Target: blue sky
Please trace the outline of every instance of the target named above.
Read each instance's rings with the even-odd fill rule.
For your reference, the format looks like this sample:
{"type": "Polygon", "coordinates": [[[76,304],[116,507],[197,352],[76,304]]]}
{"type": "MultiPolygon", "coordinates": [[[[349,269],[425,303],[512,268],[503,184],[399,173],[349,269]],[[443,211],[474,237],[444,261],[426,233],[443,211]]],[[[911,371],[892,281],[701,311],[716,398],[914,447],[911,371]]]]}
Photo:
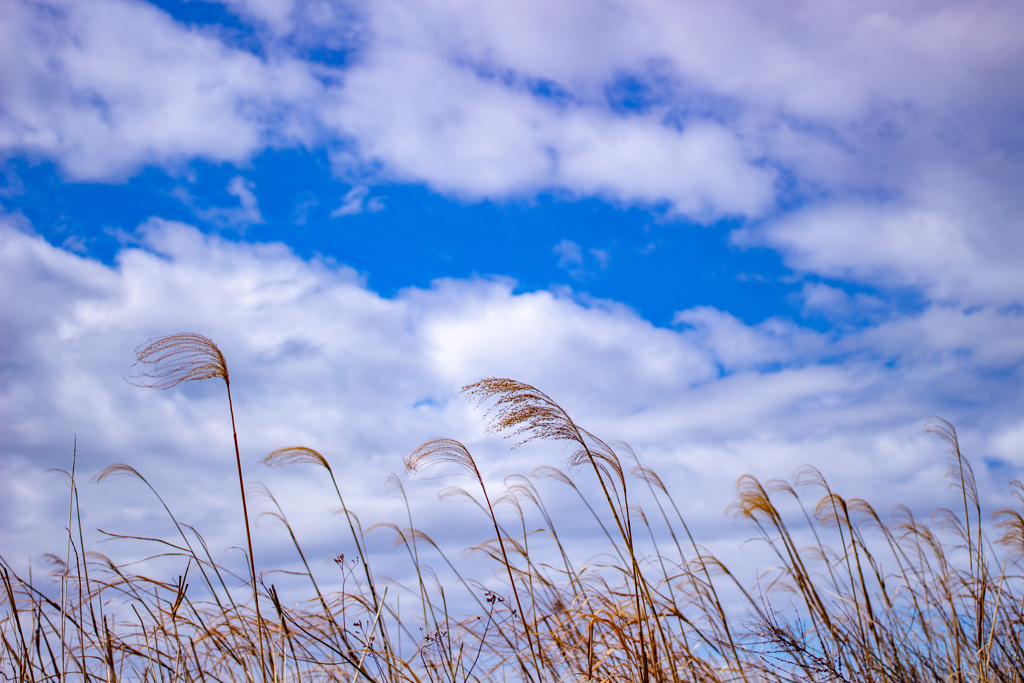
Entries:
{"type": "MultiPolygon", "coordinates": [[[[526,455],[485,434],[478,414],[457,395],[460,386],[485,376],[508,375],[543,387],[596,433],[630,442],[645,459],[688,490],[687,511],[714,540],[742,536],[722,515],[738,475],[782,476],[811,462],[852,494],[932,508],[946,503],[941,446],[920,433],[925,417],[936,413],[956,423],[978,465],[987,506],[1008,502],[1006,481],[1024,475],[1024,247],[1023,10],[1015,2],[540,2],[492,3],[316,0],[12,1],[4,8],[0,112],[3,358],[0,544],[38,557],[61,517],[61,492],[41,472],[66,465],[75,433],[86,473],[122,459],[154,475],[175,500],[231,539],[234,509],[189,472],[231,482],[222,400],[213,386],[150,395],[124,383],[134,346],[151,337],[191,329],[220,343],[239,386],[246,463],[314,530],[330,525],[328,491],[311,495],[312,480],[258,470],[256,460],[274,448],[301,441],[345,462],[368,518],[388,518],[381,471],[400,468],[400,456],[428,438],[451,435],[475,447],[493,480],[563,456],[541,449],[526,455]]],[[[145,503],[127,488],[96,495],[90,525],[150,523],[145,503]]],[[[449,514],[426,484],[418,494],[438,520],[449,514]]],[[[286,553],[268,531],[266,552],[286,553]]]]}
{"type": "Polygon", "coordinates": [[[231,240],[282,241],[303,256],[324,255],[357,269],[373,290],[390,297],[404,287],[428,287],[434,278],[500,275],[516,279],[520,292],[566,286],[581,294],[620,301],[660,326],[670,325],[674,312],[695,305],[716,305],[753,324],[775,315],[800,315],[799,282],[775,252],[762,248],[741,248],[729,243],[730,233],[740,222],[726,217],[706,225],[683,218],[665,218],[663,209],[612,204],[599,197],[573,197],[552,190],[527,197],[469,201],[448,197],[420,184],[382,183],[373,187],[349,184],[333,176],[326,155],[302,150],[264,152],[244,169],[195,161],[188,167],[192,178],[185,180],[151,168],[121,184],[62,182],[59,170],[49,163],[32,164],[22,159],[9,165],[24,187],[9,202],[9,210],[19,210],[52,243],[112,264],[124,236],[152,215],[191,223],[204,230],[231,240]],[[257,201],[258,219],[244,216],[240,198],[229,191],[233,178],[241,178],[257,201]],[[353,213],[331,216],[347,205],[353,213]]]}

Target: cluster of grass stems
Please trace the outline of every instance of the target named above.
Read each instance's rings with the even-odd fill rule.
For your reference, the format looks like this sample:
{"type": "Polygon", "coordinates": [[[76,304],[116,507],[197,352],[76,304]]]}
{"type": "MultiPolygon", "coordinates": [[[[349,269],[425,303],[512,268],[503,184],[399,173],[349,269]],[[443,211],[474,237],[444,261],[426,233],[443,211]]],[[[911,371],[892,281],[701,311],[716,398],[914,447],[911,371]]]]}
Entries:
{"type": "MultiPolygon", "coordinates": [[[[955,511],[940,509],[926,522],[902,507],[884,518],[864,500],[842,498],[813,467],[799,469],[792,483],[741,478],[732,512],[751,523],[778,561],[751,589],[695,540],[666,484],[624,445],[612,446],[575,423],[553,400],[532,386],[505,379],[486,379],[464,389],[470,398],[488,406],[490,429],[515,438],[517,447],[537,438],[570,443],[569,474],[550,465],[507,478],[501,493],[488,490],[471,453],[457,441],[442,438],[425,443],[404,458],[408,474],[452,467],[473,478],[473,487],[446,491],[472,501],[494,533],[477,546],[496,570],[486,586],[463,575],[438,544],[414,526],[408,499],[406,521],[363,529],[343,498],[330,463],[319,453],[304,447],[279,449],[264,459],[269,466],[311,465],[322,469],[338,496],[356,559],[336,558],[344,582],[340,590],[323,591],[288,520],[268,491],[272,511],[291,535],[311,599],[286,606],[253,555],[244,495],[248,576],[238,576],[216,560],[198,531],[179,521],[150,483],[130,465],[112,465],[93,479],[130,476],[148,485],[178,530],[172,539],[144,539],[185,568],[176,579],[146,575],[84,548],[73,466],[66,557],[49,556],[56,570],[42,583],[17,574],[0,556],[0,676],[17,681],[431,681],[522,681],[531,683],[581,681],[851,681],[1024,682],[1024,517],[1021,510],[1001,510],[985,521],[970,464],[961,454],[953,425],[935,418],[926,427],[948,445],[955,511]],[[536,481],[552,480],[575,499],[607,540],[607,552],[581,561],[559,534],[536,481]],[[366,554],[366,534],[385,528],[408,553],[413,580],[405,585],[375,575],[366,554]],[[453,604],[471,605],[470,614],[450,614],[453,604]],[[453,579],[442,581],[430,563],[444,568],[453,579]],[[797,490],[808,492],[816,502],[806,508],[797,490]]],[[[216,344],[201,335],[174,335],[149,342],[138,350],[139,384],[165,389],[190,380],[221,378],[231,392],[226,363],[216,344]]],[[[1015,481],[1010,486],[1024,505],[1024,489],[1015,481]]],[[[239,484],[244,487],[235,437],[239,484]]],[[[390,478],[404,498],[400,479],[390,478]]]]}

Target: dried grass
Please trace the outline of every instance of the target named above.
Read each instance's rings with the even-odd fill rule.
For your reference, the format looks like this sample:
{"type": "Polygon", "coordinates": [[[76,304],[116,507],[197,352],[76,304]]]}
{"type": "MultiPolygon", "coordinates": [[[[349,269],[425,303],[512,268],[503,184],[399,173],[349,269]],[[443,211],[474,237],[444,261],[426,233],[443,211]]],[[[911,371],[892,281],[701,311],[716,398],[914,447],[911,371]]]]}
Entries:
{"type": "MultiPolygon", "coordinates": [[[[345,581],[341,590],[323,591],[283,510],[267,490],[271,512],[289,532],[310,584],[309,601],[284,605],[274,585],[234,575],[213,559],[201,535],[172,516],[179,539],[138,539],[185,566],[175,579],[141,573],[83,548],[82,534],[69,534],[66,560],[51,557],[53,584],[18,576],[0,557],[0,673],[10,681],[434,681],[666,681],[1022,682],[1024,613],[1024,486],[1011,484],[1023,508],[993,513],[1000,538],[989,540],[972,471],[950,423],[933,419],[925,428],[945,441],[950,453],[949,477],[963,512],[937,511],[927,523],[903,508],[884,518],[866,501],[841,497],[813,467],[799,470],[791,483],[741,478],[732,513],[751,524],[777,560],[775,569],[751,589],[697,543],[663,480],[624,445],[612,446],[579,426],[552,399],[528,384],[489,378],[465,388],[469,397],[490,407],[491,429],[511,436],[521,446],[537,438],[572,442],[575,476],[550,466],[506,479],[506,489],[493,499],[468,448],[448,438],[429,441],[405,458],[409,473],[452,464],[478,482],[483,501],[458,488],[446,492],[475,500],[495,533],[475,546],[504,578],[502,591],[489,590],[462,575],[436,542],[415,527],[401,480],[392,474],[388,481],[406,501],[407,522],[376,525],[364,533],[348,510],[327,457],[300,446],[274,451],[264,461],[271,466],[315,465],[329,473],[357,548],[359,561],[336,559],[345,581]],[[569,540],[560,537],[539,486],[541,480],[565,485],[607,539],[608,551],[599,558],[579,558],[569,540]],[[400,586],[383,589],[366,555],[365,533],[390,529],[416,575],[414,614],[401,613],[400,586]],[[476,613],[450,615],[451,590],[464,590],[476,613]],[[438,560],[456,579],[442,582],[427,560],[438,560]],[[742,598],[746,611],[726,606],[724,593],[742,598]],[[804,512],[793,521],[785,515],[795,501],[804,512]],[[526,522],[539,517],[544,523],[539,535],[526,522]],[[589,489],[602,492],[599,505],[586,498],[589,489]],[[802,547],[798,538],[814,538],[811,547],[802,547]],[[804,509],[802,491],[814,504],[804,509]]],[[[212,341],[189,335],[141,347],[139,361],[158,363],[148,377],[158,389],[194,379],[229,376],[222,356],[212,341]]],[[[97,481],[125,475],[150,484],[130,465],[113,465],[96,476],[97,481]]],[[[71,516],[77,512],[77,485],[71,477],[71,516]]]]}

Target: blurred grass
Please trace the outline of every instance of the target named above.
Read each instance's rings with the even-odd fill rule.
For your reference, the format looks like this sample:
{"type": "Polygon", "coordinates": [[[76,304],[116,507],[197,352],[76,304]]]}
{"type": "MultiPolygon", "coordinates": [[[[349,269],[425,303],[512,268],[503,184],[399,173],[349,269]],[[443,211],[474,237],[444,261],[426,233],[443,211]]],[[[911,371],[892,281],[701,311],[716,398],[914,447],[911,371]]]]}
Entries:
{"type": "MultiPolygon", "coordinates": [[[[270,466],[311,465],[323,469],[332,481],[358,552],[357,560],[336,559],[345,581],[341,590],[323,591],[284,512],[267,490],[271,511],[289,533],[302,565],[309,599],[286,605],[255,569],[249,545],[249,576],[236,576],[214,558],[199,532],[179,522],[144,476],[128,465],[111,465],[96,478],[133,477],[148,485],[179,531],[176,539],[134,539],[157,548],[152,556],[181,562],[184,574],[173,579],[140,572],[146,564],[120,565],[84,546],[73,467],[68,533],[66,558],[48,556],[54,571],[43,581],[17,575],[1,556],[0,675],[16,681],[491,681],[859,681],[1024,682],[1024,575],[1024,486],[1009,483],[1022,508],[996,511],[986,524],[969,461],[961,454],[953,425],[935,418],[925,428],[946,443],[955,510],[938,509],[926,522],[902,506],[886,519],[864,500],[843,498],[811,466],[799,469],[792,482],[741,478],[732,512],[750,523],[773,554],[777,565],[753,587],[747,586],[696,541],[673,499],[670,486],[623,445],[613,447],[574,422],[553,400],[532,386],[505,379],[487,379],[465,388],[468,396],[488,406],[491,429],[515,438],[519,447],[535,439],[563,441],[573,446],[569,474],[551,466],[508,477],[499,495],[487,489],[469,449],[451,438],[430,441],[406,456],[407,473],[447,466],[470,475],[478,491],[449,487],[443,495],[469,498],[495,534],[474,546],[495,567],[490,589],[464,575],[427,534],[415,528],[407,498],[405,521],[363,529],[345,502],[328,459],[307,447],[277,449],[264,460],[270,466]],[[609,546],[599,561],[578,556],[569,540],[560,536],[537,484],[540,479],[553,481],[579,500],[580,512],[601,529],[609,546]],[[411,583],[405,587],[375,575],[364,537],[375,530],[394,534],[396,545],[407,550],[411,583]],[[443,582],[431,564],[438,563],[455,578],[443,582]],[[455,603],[473,605],[468,614],[449,613],[455,603]],[[527,517],[544,520],[539,532],[527,526],[527,517]],[[602,492],[596,503],[584,494],[593,489],[602,492]]],[[[390,481],[404,498],[401,480],[392,475],[390,481]]]]}

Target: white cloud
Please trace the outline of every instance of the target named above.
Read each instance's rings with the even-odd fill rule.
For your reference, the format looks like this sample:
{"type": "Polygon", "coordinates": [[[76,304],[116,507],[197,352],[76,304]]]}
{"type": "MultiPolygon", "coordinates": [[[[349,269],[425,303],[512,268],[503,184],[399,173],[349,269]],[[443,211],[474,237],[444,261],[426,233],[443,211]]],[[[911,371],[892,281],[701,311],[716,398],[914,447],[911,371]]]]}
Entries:
{"type": "Polygon", "coordinates": [[[875,316],[884,311],[884,303],[877,297],[859,292],[851,295],[842,289],[819,282],[807,282],[802,287],[798,297],[803,303],[803,312],[805,316],[821,315],[827,319],[840,321],[861,318],[868,316],[875,316]]]}
{"type": "MultiPolygon", "coordinates": [[[[581,282],[593,277],[594,273],[587,270],[584,266],[584,257],[582,249],[579,244],[567,239],[563,239],[553,247],[552,253],[558,256],[558,267],[566,270],[570,277],[581,282]]],[[[602,268],[605,262],[600,263],[602,268]]]]}
{"type": "Polygon", "coordinates": [[[928,106],[979,106],[965,95],[992,97],[991,86],[1007,75],[1008,62],[1017,57],[1022,40],[1013,25],[1024,13],[1015,2],[994,2],[983,6],[948,3],[790,3],[786,5],[725,1],[710,6],[699,2],[604,2],[593,0],[555,7],[540,0],[525,0],[497,6],[435,0],[431,2],[377,2],[372,27],[383,35],[440,44],[483,63],[506,65],[568,85],[579,81],[597,91],[618,71],[641,71],[655,58],[676,66],[696,87],[786,110],[798,116],[849,119],[861,117],[882,100],[922,102],[928,106]],[[978,81],[959,80],[966,72],[979,75],[978,81]],[[960,90],[949,89],[954,79],[960,90]]]}
{"type": "Polygon", "coordinates": [[[992,435],[993,448],[1001,457],[1012,459],[1018,459],[1021,453],[1024,453],[1024,420],[1017,425],[1009,427],[1003,431],[992,435]]]}
{"type": "MultiPolygon", "coordinates": [[[[851,494],[930,507],[943,502],[941,448],[919,436],[922,415],[938,413],[957,421],[968,453],[1002,459],[1006,469],[981,478],[989,504],[1000,500],[1005,472],[1021,476],[1020,376],[1024,355],[1021,137],[1024,92],[1020,3],[879,2],[472,2],[270,3],[257,0],[229,4],[256,26],[261,55],[228,45],[214,30],[188,29],[151,5],[133,0],[14,2],[6,4],[0,34],[4,96],[0,106],[0,142],[5,154],[55,160],[70,179],[117,181],[148,165],[174,167],[196,158],[241,164],[269,147],[325,146],[341,172],[418,182],[457,197],[508,197],[553,189],[710,220],[732,214],[749,220],[735,242],[776,248],[798,272],[923,295],[917,311],[872,318],[875,301],[820,284],[803,288],[806,309],[860,324],[823,334],[777,318],[751,327],[725,311],[700,306],[676,314],[677,330],[658,329],[619,306],[544,292],[517,295],[506,281],[446,281],[387,300],[364,288],[353,271],[299,259],[280,245],[238,245],[202,236],[187,226],[153,220],[134,236],[147,250],[125,249],[113,269],[69,252],[6,226],[2,229],[2,404],[5,426],[0,476],[0,544],[39,556],[62,526],[57,487],[37,475],[48,466],[66,466],[74,433],[86,473],[118,459],[137,464],[222,547],[238,538],[222,395],[212,383],[157,395],[123,383],[133,346],[151,336],[190,329],[211,335],[225,349],[236,382],[247,468],[272,447],[306,442],[345,466],[354,506],[372,519],[389,515],[378,474],[423,439],[444,434],[470,442],[493,480],[558,455],[558,449],[508,452],[481,435],[479,419],[455,394],[459,386],[485,375],[509,375],[538,384],[599,434],[627,439],[683,491],[683,505],[701,527],[719,529],[733,480],[744,471],[780,477],[802,461],[816,464],[851,494]],[[311,63],[303,56],[315,49],[354,49],[344,68],[311,63]],[[638,85],[641,108],[624,112],[608,99],[629,78],[638,85]]],[[[121,485],[93,494],[87,525],[121,524],[151,530],[150,503],[121,485]]],[[[293,494],[281,499],[316,530],[330,526],[329,502],[310,473],[255,475],[293,494]]],[[[239,207],[205,209],[213,219],[252,223],[262,218],[253,188],[239,175],[228,185],[239,207]]],[[[382,201],[357,184],[331,215],[380,210],[382,201]]],[[[583,275],[584,249],[563,241],[558,257],[583,275]]]]}
{"type": "Polygon", "coordinates": [[[994,216],[966,202],[953,210],[934,205],[897,203],[835,203],[819,205],[734,234],[739,244],[768,244],[780,250],[792,268],[835,278],[890,287],[910,287],[920,290],[930,300],[943,300],[961,303],[1020,302],[1024,272],[1024,242],[1015,235],[1016,214],[994,216]]]}
{"type": "Polygon", "coordinates": [[[295,144],[314,140],[320,119],[391,170],[453,192],[501,194],[552,185],[634,201],[669,200],[684,212],[759,213],[771,193],[771,174],[750,162],[765,155],[817,180],[836,179],[833,165],[814,161],[819,157],[877,171],[912,147],[910,163],[943,145],[934,133],[946,130],[956,151],[966,143],[992,148],[1013,134],[1001,129],[1021,107],[1021,87],[1011,85],[1022,41],[1016,30],[1022,10],[1012,2],[978,5],[795,3],[784,8],[746,3],[576,3],[558,8],[533,0],[502,5],[377,1],[358,8],[345,3],[229,2],[243,16],[271,28],[266,60],[222,44],[213,33],[188,30],[144,2],[48,3],[17,2],[6,23],[7,62],[19,65],[8,76],[5,144],[54,155],[74,174],[93,178],[125,172],[133,165],[199,156],[241,160],[272,143],[295,144]],[[358,55],[353,67],[339,72],[289,56],[286,37],[316,28],[311,38],[327,46],[342,25],[358,55]],[[660,91],[645,116],[616,116],[606,107],[605,90],[624,74],[660,91]],[[569,104],[558,104],[530,92],[539,81],[566,92],[569,104]],[[665,116],[683,123],[683,133],[660,123],[665,116]]]}
{"type": "Polygon", "coordinates": [[[185,188],[180,186],[171,193],[192,209],[193,213],[202,220],[220,227],[233,227],[243,229],[248,226],[264,222],[255,193],[255,183],[247,180],[242,176],[235,176],[229,182],[226,189],[228,194],[237,198],[240,206],[234,207],[200,207],[194,196],[185,188]]]}
{"type": "Polygon", "coordinates": [[[730,372],[755,368],[764,364],[781,364],[803,363],[808,358],[819,356],[825,349],[825,338],[784,319],[772,318],[752,327],[747,325],[731,314],[706,306],[700,306],[675,313],[673,324],[683,327],[685,335],[710,352],[722,368],[730,372]]]}
{"type": "Polygon", "coordinates": [[[758,215],[772,203],[774,172],[753,166],[736,134],[723,126],[712,123],[694,123],[679,133],[653,120],[625,120],[581,115],[570,118],[552,139],[551,147],[558,156],[559,173],[554,184],[568,187],[585,194],[601,195],[628,202],[653,203],[668,200],[674,211],[702,220],[710,220],[723,214],[758,215]]]}
{"type": "Polygon", "coordinates": [[[227,189],[228,193],[238,198],[241,208],[250,222],[262,222],[262,216],[259,210],[257,199],[254,193],[255,184],[241,176],[235,176],[229,182],[227,189]]]}
{"type": "Polygon", "coordinates": [[[498,79],[485,79],[439,55],[414,50],[386,50],[349,71],[339,100],[323,113],[326,121],[355,136],[362,154],[383,161],[386,168],[408,180],[425,181],[451,193],[473,197],[490,197],[529,193],[547,187],[567,188],[577,193],[651,205],[668,200],[678,212],[705,218],[727,213],[759,213],[772,199],[773,172],[752,166],[734,132],[713,122],[697,122],[678,131],[650,116],[622,118],[594,106],[557,107],[520,88],[509,88],[498,79]]]}
{"type": "MultiPolygon", "coordinates": [[[[557,267],[567,270],[571,277],[580,281],[584,281],[595,276],[595,273],[588,270],[584,267],[584,255],[581,246],[575,242],[567,239],[563,239],[553,247],[552,252],[559,257],[557,267]]],[[[609,250],[597,248],[589,248],[588,253],[600,271],[606,269],[611,259],[609,250]]]]}
{"type": "Polygon", "coordinates": [[[1020,121],[1024,106],[1020,72],[1024,13],[1019,3],[833,2],[756,3],[742,2],[581,2],[558,5],[537,0],[498,3],[377,1],[366,3],[232,1],[226,6],[253,24],[260,56],[226,44],[214,30],[189,29],[141,0],[18,2],[11,3],[2,26],[5,96],[0,107],[0,142],[7,152],[54,158],[73,179],[121,179],[148,163],[171,167],[195,158],[241,163],[272,146],[325,146],[341,174],[362,178],[373,168],[384,179],[423,183],[456,197],[505,198],[551,189],[649,207],[709,222],[726,215],[759,220],[751,240],[779,250],[798,269],[890,287],[915,287],[943,300],[1006,301],[1020,278],[1024,254],[1017,227],[1024,217],[1020,121]],[[345,67],[325,66],[305,58],[317,50],[346,51],[345,67]],[[632,82],[640,109],[622,111],[610,99],[632,82]]]}
{"type": "MultiPolygon", "coordinates": [[[[82,479],[114,461],[137,466],[185,518],[205,531],[216,549],[238,542],[241,532],[232,480],[231,435],[222,387],[211,381],[155,393],[125,383],[134,346],[153,336],[189,330],[213,337],[228,358],[246,475],[271,485],[320,563],[346,547],[328,510],[335,505],[315,471],[264,471],[255,462],[273,448],[301,443],[322,450],[339,472],[350,504],[368,523],[400,516],[396,502],[384,496],[383,471],[400,469],[400,456],[427,438],[445,435],[468,443],[493,487],[507,474],[565,458],[559,446],[507,450],[508,442],[484,436],[481,414],[456,395],[460,386],[485,376],[510,376],[535,384],[559,401],[581,423],[604,437],[626,439],[673,487],[693,528],[704,538],[747,534],[722,516],[736,477],[748,470],[762,477],[786,476],[799,463],[815,464],[845,493],[868,497],[882,509],[904,501],[925,513],[949,500],[941,478],[945,463],[941,445],[920,435],[923,416],[936,412],[954,421],[978,471],[987,508],[1006,502],[1006,477],[1024,473],[1024,454],[1015,449],[1021,426],[1020,368],[1024,366],[1024,317],[999,307],[936,307],[841,333],[818,333],[781,319],[750,326],[716,308],[694,308],[677,315],[678,329],[660,329],[611,301],[582,304],[569,294],[514,293],[514,282],[502,280],[446,280],[387,299],[364,288],[353,270],[298,258],[283,245],[230,243],[179,224],[153,219],[135,235],[143,248],[125,248],[112,268],[51,245],[6,221],[0,231],[0,288],[3,292],[0,409],[4,416],[0,487],[0,546],[16,550],[18,563],[55,548],[67,513],[60,486],[38,475],[49,466],[67,467],[76,433],[82,479]],[[988,472],[982,458],[998,458],[1003,468],[988,472]]],[[[167,527],[144,490],[125,481],[84,488],[85,527],[161,534],[167,527]]],[[[422,524],[466,526],[465,509],[432,500],[435,484],[409,483],[422,524]]],[[[272,528],[259,529],[257,554],[271,563],[290,561],[285,540],[272,528]]],[[[469,542],[451,530],[442,537],[461,548],[469,542]]]]}
{"type": "Polygon", "coordinates": [[[369,192],[369,188],[362,185],[355,186],[346,193],[342,200],[342,205],[330,213],[330,217],[333,218],[350,215],[356,215],[365,212],[375,213],[384,210],[385,206],[382,197],[368,197],[369,192]]]}
{"type": "Polygon", "coordinates": [[[296,10],[296,3],[292,0],[226,0],[223,4],[235,10],[239,15],[249,18],[254,18],[258,22],[270,27],[273,32],[280,35],[289,33],[294,29],[293,16],[296,10]]]}
{"type": "Polygon", "coordinates": [[[0,112],[0,146],[56,159],[73,179],[102,180],[125,178],[145,164],[170,165],[198,158],[241,163],[270,145],[310,142],[312,133],[301,112],[323,91],[306,64],[280,55],[263,60],[252,54],[226,46],[215,35],[183,27],[152,5],[128,0],[102,0],[86,3],[56,1],[50,2],[12,2],[6,7],[2,31],[5,97],[0,112]]]}
{"type": "MultiPolygon", "coordinates": [[[[541,120],[526,93],[531,81],[551,82],[592,117],[603,111],[606,89],[620,77],[632,76],[653,93],[651,113],[679,115],[687,123],[725,122],[738,133],[747,153],[792,166],[802,181],[869,181],[881,172],[896,186],[906,181],[906,169],[927,161],[930,154],[957,152],[970,140],[991,149],[1010,139],[1008,111],[1020,112],[1022,89],[1015,78],[1023,38],[1010,27],[1020,24],[1021,8],[1012,1],[981,5],[908,3],[880,4],[796,2],[785,6],[720,1],[713,6],[692,2],[582,2],[558,6],[533,0],[498,5],[455,2],[375,2],[366,17],[375,39],[367,48],[365,61],[354,71],[361,102],[384,108],[393,100],[362,83],[392,83],[397,75],[414,93],[420,81],[440,95],[424,112],[424,122],[437,118],[439,112],[458,113],[468,135],[466,147],[478,146],[472,130],[476,103],[500,101],[483,93],[492,89],[508,97],[494,119],[493,131],[507,130],[510,114],[527,126],[541,120]]],[[[641,131],[652,122],[643,116],[623,119],[626,128],[641,131]]],[[[535,153],[531,146],[523,146],[520,161],[535,153]]]]}
{"type": "Polygon", "coordinates": [[[567,268],[573,266],[581,266],[583,262],[583,258],[581,249],[579,245],[571,240],[563,239],[552,249],[552,253],[559,255],[558,267],[563,268],[567,268]]]}

